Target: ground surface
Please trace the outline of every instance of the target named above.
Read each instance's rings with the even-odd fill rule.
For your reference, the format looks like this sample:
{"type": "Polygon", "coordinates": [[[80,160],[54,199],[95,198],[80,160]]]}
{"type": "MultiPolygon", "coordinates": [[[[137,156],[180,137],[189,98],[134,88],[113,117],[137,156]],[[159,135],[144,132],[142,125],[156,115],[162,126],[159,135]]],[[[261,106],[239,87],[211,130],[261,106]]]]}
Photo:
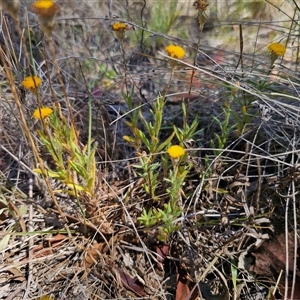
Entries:
{"type": "MultiPolygon", "coordinates": [[[[66,187],[58,180],[50,180],[50,191],[44,179],[31,172],[38,164],[22,122],[11,83],[4,65],[1,71],[0,152],[0,230],[0,299],[177,299],[283,299],[284,295],[300,299],[299,232],[299,119],[299,81],[297,65],[299,24],[293,21],[294,1],[275,2],[250,1],[210,1],[210,14],[202,37],[191,91],[190,86],[194,55],[199,36],[197,14],[191,1],[178,1],[175,11],[176,18],[169,21],[170,26],[158,22],[172,14],[172,2],[115,1],[59,1],[61,8],[53,35],[53,45],[38,28],[36,16],[26,10],[31,1],[22,1],[21,26],[32,48],[32,62],[43,82],[39,97],[43,106],[52,106],[55,98],[67,120],[73,115],[81,145],[88,143],[89,106],[87,101],[92,98],[92,138],[96,144],[96,188],[92,198],[71,196],[63,191],[66,187]],[[190,166],[188,175],[182,184],[179,204],[182,210],[172,223],[177,228],[165,240],[159,239],[164,222],[146,227],[136,220],[144,209],[163,209],[170,197],[160,157],[154,163],[159,163],[155,199],[143,188],[144,181],[134,166],[149,152],[145,144],[135,148],[122,137],[133,134],[127,122],[130,118],[129,109],[123,95],[132,91],[133,107],[141,107],[140,112],[148,123],[156,119],[151,113],[159,95],[166,96],[160,140],[164,142],[174,127],[183,128],[182,102],[186,104],[188,125],[197,117],[197,134],[184,142],[188,155],[181,167],[190,166]],[[180,44],[187,51],[182,65],[177,66],[172,78],[168,60],[164,55],[164,47],[170,43],[180,44]],[[267,46],[270,42],[286,40],[287,52],[283,59],[278,60],[271,71],[267,46]],[[232,109],[228,124],[241,124],[229,131],[224,147],[220,148],[215,134],[223,135],[216,118],[224,125],[228,104],[232,109]],[[130,24],[122,47],[111,29],[111,23],[122,19],[130,24]],[[139,25],[145,28],[143,37],[139,25]],[[54,205],[52,191],[58,205],[54,205]]],[[[57,168],[51,157],[45,150],[38,134],[39,123],[31,117],[38,104],[34,94],[22,91],[21,82],[29,71],[14,20],[5,15],[2,22],[1,42],[27,125],[43,160],[51,168],[57,168]],[[14,59],[14,48],[18,63],[14,59]]],[[[145,124],[139,119],[138,126],[145,132],[145,124]]]]}

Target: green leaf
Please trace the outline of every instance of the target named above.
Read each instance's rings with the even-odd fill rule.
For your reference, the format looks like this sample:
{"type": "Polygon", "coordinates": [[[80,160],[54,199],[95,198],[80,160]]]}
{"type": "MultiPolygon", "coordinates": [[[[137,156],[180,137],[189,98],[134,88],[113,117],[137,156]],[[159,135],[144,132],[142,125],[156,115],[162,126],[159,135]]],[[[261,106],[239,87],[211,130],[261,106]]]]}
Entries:
{"type": "Polygon", "coordinates": [[[169,143],[170,145],[170,143],[173,138],[175,134],[175,132],[171,132],[173,133],[162,143],[157,147],[156,152],[160,152],[165,148],[166,148],[169,143]]]}
{"type": "Polygon", "coordinates": [[[149,150],[151,146],[151,143],[146,136],[141,130],[137,130],[137,134],[138,136],[142,141],[147,148],[149,150]]]}
{"type": "MultiPolygon", "coordinates": [[[[61,172],[57,171],[57,172],[50,170],[46,170],[46,174],[44,174],[52,178],[57,178],[63,180],[66,178],[66,174],[63,172],[61,172]]],[[[35,168],[37,169],[33,169],[32,171],[39,174],[44,175],[43,171],[39,168],[35,168]]]]}
{"type": "Polygon", "coordinates": [[[222,123],[217,117],[214,116],[212,117],[214,121],[218,124],[221,129],[223,128],[223,124],[222,123]]]}
{"type": "Polygon", "coordinates": [[[237,284],[237,272],[236,261],[233,259],[231,259],[231,273],[232,281],[234,289],[235,290],[236,290],[237,284]]]}
{"type": "Polygon", "coordinates": [[[19,211],[22,217],[23,216],[27,213],[27,206],[26,205],[22,205],[19,207],[19,211]]]}
{"type": "Polygon", "coordinates": [[[9,242],[10,238],[10,234],[7,234],[7,236],[6,234],[2,240],[0,240],[0,251],[4,250],[7,246],[9,242]]]}

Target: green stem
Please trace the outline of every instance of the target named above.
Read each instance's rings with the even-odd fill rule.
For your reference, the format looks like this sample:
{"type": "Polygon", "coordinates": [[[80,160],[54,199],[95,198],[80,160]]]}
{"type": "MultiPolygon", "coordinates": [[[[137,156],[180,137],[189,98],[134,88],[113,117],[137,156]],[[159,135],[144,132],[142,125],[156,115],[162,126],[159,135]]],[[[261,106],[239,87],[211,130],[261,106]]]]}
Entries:
{"type": "Polygon", "coordinates": [[[89,97],[88,105],[89,111],[88,129],[88,157],[90,157],[91,148],[91,144],[92,128],[92,99],[93,98],[89,97]]]}

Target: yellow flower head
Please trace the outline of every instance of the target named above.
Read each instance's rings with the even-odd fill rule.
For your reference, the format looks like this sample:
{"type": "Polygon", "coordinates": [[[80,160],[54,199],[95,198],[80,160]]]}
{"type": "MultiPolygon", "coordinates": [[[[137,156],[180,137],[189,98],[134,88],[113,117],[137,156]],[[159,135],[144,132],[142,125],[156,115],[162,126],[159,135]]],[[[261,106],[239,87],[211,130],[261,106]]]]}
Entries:
{"type": "Polygon", "coordinates": [[[48,37],[51,37],[52,33],[55,23],[54,17],[60,10],[60,6],[53,1],[51,0],[42,0],[34,2],[30,7],[30,10],[37,15],[38,15],[41,29],[45,32],[48,37]]]}
{"type": "Polygon", "coordinates": [[[122,32],[128,29],[128,28],[127,24],[121,22],[117,22],[112,25],[112,30],[118,32],[122,32]]]}
{"type": "Polygon", "coordinates": [[[22,82],[23,87],[26,89],[34,91],[37,89],[42,82],[42,80],[37,76],[27,76],[22,82]]]}
{"type": "Polygon", "coordinates": [[[42,0],[34,2],[30,7],[30,10],[36,14],[40,16],[50,17],[53,16],[60,11],[60,6],[51,0],[42,0]]]}
{"type": "Polygon", "coordinates": [[[277,57],[282,56],[284,55],[286,51],[286,47],[283,45],[279,43],[273,43],[268,46],[268,49],[271,53],[271,55],[276,55],[277,57]]]}
{"type": "Polygon", "coordinates": [[[128,28],[128,25],[124,23],[120,22],[115,22],[112,26],[112,30],[114,31],[116,36],[120,42],[121,44],[123,41],[125,36],[125,32],[128,28]]]}
{"type": "Polygon", "coordinates": [[[170,45],[166,47],[165,50],[169,56],[173,57],[171,58],[182,59],[184,57],[185,53],[184,49],[182,47],[174,45],[170,45]]]}
{"type": "Polygon", "coordinates": [[[53,110],[51,108],[47,107],[41,107],[43,108],[39,108],[34,111],[33,116],[36,119],[44,119],[49,116],[53,113],[53,110]]]}
{"type": "Polygon", "coordinates": [[[185,152],[184,148],[179,145],[174,145],[170,146],[167,150],[168,155],[169,154],[171,158],[175,159],[179,158],[185,154],[185,152]]]}

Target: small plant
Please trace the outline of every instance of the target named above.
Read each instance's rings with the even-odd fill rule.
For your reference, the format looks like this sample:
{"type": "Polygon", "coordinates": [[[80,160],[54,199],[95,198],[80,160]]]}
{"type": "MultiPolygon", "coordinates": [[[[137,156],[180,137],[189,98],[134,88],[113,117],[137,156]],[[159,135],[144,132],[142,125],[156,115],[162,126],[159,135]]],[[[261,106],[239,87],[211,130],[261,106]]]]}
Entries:
{"type": "Polygon", "coordinates": [[[224,121],[222,121],[216,117],[214,115],[213,118],[218,125],[221,131],[220,135],[219,133],[214,133],[217,140],[217,144],[214,140],[211,140],[211,145],[213,148],[217,148],[219,150],[214,150],[215,154],[215,155],[219,155],[226,146],[230,133],[236,128],[237,124],[230,125],[230,119],[232,112],[230,106],[226,106],[228,107],[223,108],[224,116],[225,116],[224,121]]]}
{"type": "Polygon", "coordinates": [[[300,298],[300,289],[296,263],[299,229],[299,209],[297,193],[300,187],[299,150],[299,45],[299,6],[296,0],[286,1],[277,9],[269,9],[270,20],[281,20],[282,11],[288,12],[281,21],[262,26],[259,20],[267,21],[264,9],[269,5],[276,6],[276,1],[249,1],[245,4],[226,1],[195,0],[191,1],[81,1],[79,5],[67,5],[55,0],[31,0],[27,10],[22,0],[0,0],[3,13],[12,17],[3,17],[1,45],[0,176],[0,210],[1,296],[8,299],[16,297],[16,289],[22,298],[59,299],[62,293],[66,299],[87,298],[91,295],[113,299],[138,298],[211,299],[246,298],[259,291],[258,298],[274,298],[274,294],[283,299],[300,298]],[[173,280],[161,281],[158,272],[168,269],[169,257],[172,257],[173,280]],[[275,258],[278,242],[287,253],[275,258]],[[285,226],[285,237],[271,245],[285,226]],[[271,295],[265,295],[275,279],[277,284],[271,295]],[[278,267],[266,272],[264,258],[270,258],[267,266],[278,267]],[[56,17],[61,10],[63,15],[57,20],[59,32],[54,31],[56,17]],[[53,270],[58,262],[59,270],[53,281],[53,270]],[[260,280],[250,280],[256,272],[260,280]],[[204,29],[207,40],[202,48],[204,29]],[[267,249],[268,256],[259,256],[267,249]],[[253,261],[244,260],[249,256],[254,257],[253,261]],[[64,285],[68,287],[61,293],[60,288],[64,285]],[[134,276],[145,272],[148,276],[134,276]],[[238,17],[239,23],[230,22],[238,17]],[[209,134],[208,142],[203,130],[209,134]],[[10,291],[12,283],[16,288],[10,291]]]}
{"type": "MultiPolygon", "coordinates": [[[[149,12],[152,17],[147,24],[143,22],[145,17],[142,15],[146,10],[141,10],[141,28],[137,30],[135,34],[133,43],[136,45],[138,43],[143,42],[143,49],[151,50],[155,52],[163,46],[165,42],[163,35],[169,34],[175,29],[178,35],[178,32],[178,25],[176,29],[176,24],[178,23],[178,19],[182,5],[179,0],[174,0],[166,2],[158,2],[154,5],[149,5],[149,12]],[[145,29],[149,29],[152,31],[160,34],[155,35],[148,33],[145,29]]],[[[187,38],[187,34],[185,30],[181,30],[179,34],[182,38],[187,38]]]]}
{"type": "Polygon", "coordinates": [[[66,185],[68,189],[55,192],[65,192],[73,196],[78,196],[78,193],[83,193],[91,197],[93,196],[95,189],[95,174],[96,170],[95,163],[95,151],[96,147],[91,145],[91,140],[86,146],[82,146],[78,139],[78,133],[73,124],[69,124],[66,118],[62,116],[61,112],[59,107],[53,108],[46,107],[36,109],[33,114],[33,117],[41,121],[41,129],[37,131],[40,138],[44,149],[43,150],[50,154],[54,164],[54,168],[46,167],[46,174],[43,174],[42,169],[38,168],[34,170],[37,173],[57,179],[66,185]]]}
{"type": "Polygon", "coordinates": [[[124,136],[123,139],[136,149],[139,156],[139,164],[135,164],[134,166],[137,170],[138,175],[145,180],[144,181],[143,188],[152,200],[158,200],[155,194],[157,185],[158,171],[161,164],[155,161],[161,151],[170,143],[175,134],[174,131],[164,142],[160,142],[161,129],[162,123],[163,110],[165,102],[163,97],[158,97],[156,101],[153,105],[153,109],[150,111],[152,116],[153,121],[152,122],[146,119],[141,112],[140,108],[133,110],[132,97],[124,97],[131,112],[129,116],[131,121],[127,121],[126,123],[131,130],[133,136],[124,136]],[[140,123],[146,130],[139,129],[138,127],[140,123]],[[144,148],[144,152],[140,150],[144,148]]]}
{"type": "Polygon", "coordinates": [[[60,7],[58,4],[51,0],[41,0],[35,2],[30,6],[30,10],[37,15],[38,15],[39,20],[41,29],[46,33],[48,37],[51,37],[55,22],[54,18],[56,14],[60,12],[60,7]]]}
{"type": "MultiPolygon", "coordinates": [[[[168,195],[168,201],[164,204],[162,208],[151,207],[147,212],[144,208],[141,215],[142,216],[138,217],[139,222],[147,227],[151,227],[157,223],[159,226],[158,240],[166,242],[171,233],[179,228],[174,222],[182,212],[180,206],[180,202],[182,191],[182,186],[191,167],[186,160],[187,155],[184,148],[179,145],[168,146],[175,135],[181,144],[185,140],[193,137],[197,128],[197,120],[195,119],[193,123],[184,129],[179,129],[175,127],[173,131],[164,142],[160,142],[162,131],[162,120],[164,104],[164,97],[158,97],[153,105],[151,112],[153,121],[151,122],[144,117],[140,109],[131,112],[130,116],[131,122],[126,122],[133,134],[133,137],[125,136],[124,138],[127,142],[138,150],[139,156],[139,164],[135,164],[134,166],[138,175],[144,179],[143,188],[154,202],[154,206],[161,198],[156,193],[160,166],[163,166],[164,181],[167,183],[168,187],[166,191],[168,195]],[[167,155],[159,153],[167,146],[167,155]],[[146,130],[142,130],[138,128],[140,123],[146,130]],[[170,170],[170,162],[168,158],[171,157],[172,169],[170,170]],[[160,158],[161,163],[156,160],[160,158]],[[145,149],[142,154],[141,149],[145,149]]],[[[124,97],[130,109],[132,106],[132,97],[124,97]]],[[[183,111],[186,118],[186,111],[183,103],[183,111]]]]}
{"type": "MultiPolygon", "coordinates": [[[[252,116],[252,115],[248,113],[247,109],[252,103],[254,98],[250,95],[248,95],[243,92],[241,93],[238,86],[228,84],[226,87],[230,94],[229,95],[230,99],[225,104],[225,110],[228,110],[227,114],[232,114],[233,117],[235,121],[236,136],[241,136],[244,130],[246,124],[250,123],[252,116]],[[234,109],[230,108],[234,105],[234,109]]],[[[225,114],[225,118],[226,120],[226,112],[225,114]]],[[[227,116],[228,117],[230,118],[230,116],[227,116]]]]}
{"type": "Polygon", "coordinates": [[[170,170],[168,178],[165,178],[165,181],[169,183],[170,187],[167,189],[170,199],[171,208],[175,210],[179,203],[181,192],[182,186],[188,173],[190,166],[186,162],[186,156],[184,148],[178,145],[174,145],[168,148],[167,152],[171,158],[173,169],[170,170]],[[180,165],[181,161],[184,162],[182,166],[180,165]]]}
{"type": "Polygon", "coordinates": [[[128,90],[127,73],[127,64],[124,46],[124,39],[126,30],[128,30],[128,25],[122,22],[115,22],[111,27],[117,38],[120,44],[123,60],[124,70],[125,86],[127,94],[128,94],[128,90]]]}
{"type": "Polygon", "coordinates": [[[124,139],[127,141],[139,151],[142,145],[145,147],[146,152],[151,155],[150,163],[154,161],[158,154],[160,152],[169,144],[174,136],[174,131],[164,142],[160,142],[161,129],[162,125],[164,104],[165,105],[164,97],[160,96],[156,99],[150,112],[152,117],[152,121],[147,119],[142,113],[141,108],[133,109],[132,97],[128,96],[124,98],[131,112],[129,115],[131,121],[125,121],[131,130],[133,136],[124,136],[124,139]],[[145,130],[143,130],[138,128],[140,121],[145,130]]]}
{"type": "Polygon", "coordinates": [[[167,153],[170,157],[172,162],[173,169],[170,170],[168,176],[163,179],[168,183],[169,187],[166,191],[169,199],[168,202],[163,205],[163,209],[157,208],[150,208],[147,212],[144,208],[141,215],[138,219],[139,222],[149,228],[157,224],[158,224],[158,240],[166,242],[171,234],[179,228],[174,221],[181,215],[182,211],[180,201],[182,190],[182,186],[190,169],[190,166],[186,164],[185,157],[185,152],[184,148],[178,145],[174,145],[167,148],[167,153]],[[179,166],[182,160],[183,166],[179,166]]]}
{"type": "Polygon", "coordinates": [[[6,248],[9,244],[10,239],[14,234],[14,233],[18,231],[20,227],[24,230],[25,230],[24,226],[24,222],[23,218],[28,212],[27,206],[24,204],[18,207],[10,200],[7,200],[3,193],[2,192],[2,187],[0,187],[0,219],[2,220],[8,217],[8,216],[19,221],[11,223],[6,229],[6,235],[3,236],[5,237],[0,237],[0,251],[1,251],[6,248]]]}
{"type": "Polygon", "coordinates": [[[182,114],[183,124],[183,128],[181,128],[174,126],[174,128],[175,134],[179,143],[183,144],[187,141],[193,139],[199,135],[203,130],[198,128],[199,122],[199,121],[198,117],[195,117],[191,125],[188,124],[188,114],[186,105],[183,101],[182,104],[182,114]]]}
{"type": "Polygon", "coordinates": [[[145,191],[150,197],[151,199],[155,200],[159,200],[159,199],[156,195],[156,190],[158,182],[158,179],[160,163],[155,163],[151,162],[152,158],[149,156],[144,156],[142,155],[139,159],[139,164],[132,165],[135,169],[136,167],[136,171],[139,176],[144,179],[143,187],[145,191]]]}

